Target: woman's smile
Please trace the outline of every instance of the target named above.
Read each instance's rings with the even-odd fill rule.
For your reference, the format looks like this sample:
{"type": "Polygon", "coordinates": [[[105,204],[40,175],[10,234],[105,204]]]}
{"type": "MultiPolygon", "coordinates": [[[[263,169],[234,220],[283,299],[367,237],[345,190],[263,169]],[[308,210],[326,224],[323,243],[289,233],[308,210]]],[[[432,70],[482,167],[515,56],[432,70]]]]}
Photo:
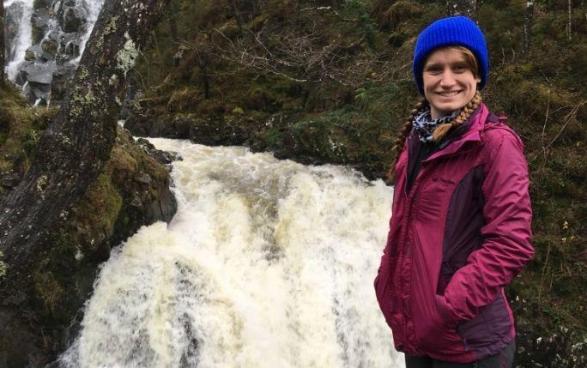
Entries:
{"type": "Polygon", "coordinates": [[[453,48],[443,48],[437,50],[430,54],[424,66],[423,75],[424,94],[430,105],[432,118],[437,118],[451,113],[465,106],[473,97],[477,90],[477,84],[479,80],[473,73],[467,65],[465,57],[461,51],[453,48]]]}

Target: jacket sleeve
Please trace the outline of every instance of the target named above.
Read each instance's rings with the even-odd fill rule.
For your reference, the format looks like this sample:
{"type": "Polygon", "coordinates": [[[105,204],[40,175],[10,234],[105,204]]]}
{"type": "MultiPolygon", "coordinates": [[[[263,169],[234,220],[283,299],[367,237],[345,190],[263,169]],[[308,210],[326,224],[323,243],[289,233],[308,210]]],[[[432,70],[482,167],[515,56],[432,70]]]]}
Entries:
{"type": "Polygon", "coordinates": [[[506,128],[495,128],[486,132],[487,140],[486,145],[489,153],[485,170],[485,178],[482,187],[485,202],[483,210],[485,223],[481,230],[481,235],[484,240],[480,248],[470,254],[465,265],[454,274],[440,299],[442,312],[455,321],[472,319],[478,314],[480,308],[492,302],[502,288],[510,283],[515,276],[534,255],[534,251],[531,241],[531,220],[532,214],[528,187],[529,183],[527,163],[523,153],[523,146],[516,134],[506,128]]]}

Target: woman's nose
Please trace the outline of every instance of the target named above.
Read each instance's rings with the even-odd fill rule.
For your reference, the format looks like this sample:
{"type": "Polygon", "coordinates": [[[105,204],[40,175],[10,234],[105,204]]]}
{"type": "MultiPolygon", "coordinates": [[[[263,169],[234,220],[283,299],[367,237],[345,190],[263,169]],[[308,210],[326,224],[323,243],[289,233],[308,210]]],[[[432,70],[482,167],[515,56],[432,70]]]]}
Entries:
{"type": "Polygon", "coordinates": [[[440,84],[444,87],[450,87],[454,85],[455,83],[455,81],[454,74],[449,70],[442,73],[440,84]]]}

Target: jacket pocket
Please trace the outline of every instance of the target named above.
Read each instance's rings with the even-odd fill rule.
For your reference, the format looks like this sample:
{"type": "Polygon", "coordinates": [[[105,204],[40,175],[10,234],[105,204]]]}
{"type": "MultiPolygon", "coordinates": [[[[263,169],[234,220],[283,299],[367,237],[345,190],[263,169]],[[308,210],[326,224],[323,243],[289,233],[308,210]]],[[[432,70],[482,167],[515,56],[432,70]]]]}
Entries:
{"type": "Polygon", "coordinates": [[[480,313],[475,318],[458,324],[457,328],[457,332],[463,340],[466,350],[485,351],[495,345],[503,342],[510,332],[512,327],[512,321],[510,317],[505,297],[501,291],[492,303],[480,309],[480,313]]]}
{"type": "Polygon", "coordinates": [[[449,311],[445,310],[446,306],[439,300],[443,297],[435,294],[433,300],[423,303],[428,305],[427,307],[421,306],[417,307],[419,310],[419,316],[414,320],[417,344],[431,351],[447,351],[451,349],[456,345],[459,344],[460,338],[456,333],[456,322],[449,311]]]}
{"type": "Polygon", "coordinates": [[[384,315],[387,321],[390,316],[392,311],[392,309],[390,287],[391,281],[389,275],[389,266],[384,264],[386,257],[383,257],[382,264],[374,282],[375,292],[379,306],[384,315]]]}
{"type": "Polygon", "coordinates": [[[437,311],[443,322],[446,326],[452,328],[456,328],[458,320],[457,318],[450,309],[445,300],[443,296],[437,294],[435,299],[437,311]]]}

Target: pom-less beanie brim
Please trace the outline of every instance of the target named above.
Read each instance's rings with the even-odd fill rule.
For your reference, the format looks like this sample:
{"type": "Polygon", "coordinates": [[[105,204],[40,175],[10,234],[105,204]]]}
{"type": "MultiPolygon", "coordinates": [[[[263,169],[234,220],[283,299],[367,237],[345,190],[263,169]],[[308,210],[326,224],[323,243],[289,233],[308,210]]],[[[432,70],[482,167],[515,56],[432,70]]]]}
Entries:
{"type": "Polygon", "coordinates": [[[479,89],[483,88],[487,82],[489,70],[489,59],[486,41],[483,33],[476,23],[469,18],[464,16],[455,16],[440,19],[434,22],[427,27],[419,34],[414,51],[413,70],[414,77],[420,94],[424,95],[423,86],[423,68],[426,60],[430,53],[439,48],[450,46],[462,46],[472,51],[477,59],[479,66],[479,75],[481,80],[479,84],[479,89]]]}

